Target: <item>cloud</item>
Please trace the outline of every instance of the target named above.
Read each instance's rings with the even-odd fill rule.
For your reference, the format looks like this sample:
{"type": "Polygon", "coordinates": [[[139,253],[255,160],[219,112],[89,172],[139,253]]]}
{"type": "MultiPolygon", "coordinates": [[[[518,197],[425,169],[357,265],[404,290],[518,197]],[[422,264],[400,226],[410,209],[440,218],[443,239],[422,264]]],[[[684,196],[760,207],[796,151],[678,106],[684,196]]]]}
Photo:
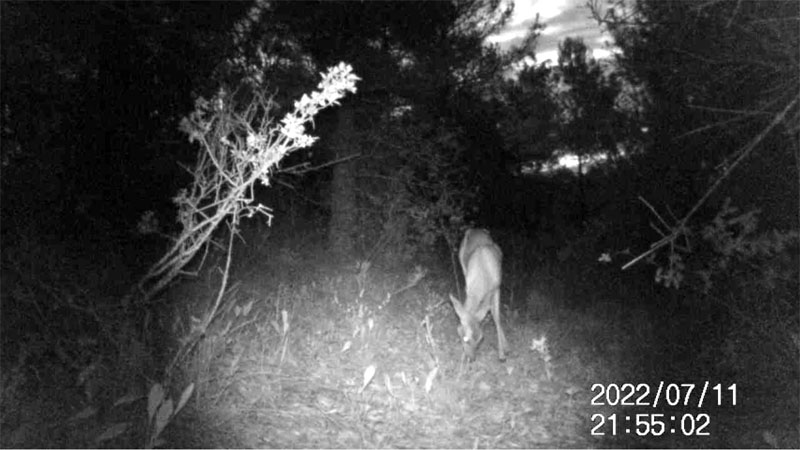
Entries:
{"type": "Polygon", "coordinates": [[[614,49],[609,50],[604,42],[613,40],[609,36],[601,34],[601,29],[592,17],[589,9],[585,7],[587,0],[516,0],[515,4],[514,13],[505,30],[486,39],[491,43],[500,44],[501,48],[506,48],[519,43],[525,36],[537,13],[539,14],[540,22],[546,25],[537,42],[537,61],[542,62],[549,59],[553,63],[557,63],[558,49],[558,43],[569,37],[580,37],[593,52],[593,56],[597,59],[608,57],[614,49]]]}
{"type": "Polygon", "coordinates": [[[509,26],[518,26],[535,19],[537,12],[541,20],[543,20],[558,16],[560,14],[569,7],[570,0],[518,0],[514,2],[514,12],[509,22],[509,26]]]}
{"type": "Polygon", "coordinates": [[[511,29],[503,31],[498,34],[486,37],[486,41],[493,44],[498,43],[508,42],[514,40],[520,40],[524,37],[527,32],[527,28],[519,28],[515,29],[511,29]]]}
{"type": "Polygon", "coordinates": [[[551,24],[546,27],[541,33],[542,36],[558,34],[562,33],[564,29],[564,25],[553,25],[551,24]]]}
{"type": "Polygon", "coordinates": [[[537,63],[541,63],[545,62],[549,60],[551,65],[556,65],[558,62],[558,49],[551,49],[553,50],[540,51],[536,53],[536,59],[537,63]]]}
{"type": "Polygon", "coordinates": [[[520,6],[523,4],[529,4],[525,8],[534,13],[530,14],[532,19],[538,12],[540,16],[540,20],[547,20],[559,16],[572,7],[573,0],[520,0],[520,6]]]}

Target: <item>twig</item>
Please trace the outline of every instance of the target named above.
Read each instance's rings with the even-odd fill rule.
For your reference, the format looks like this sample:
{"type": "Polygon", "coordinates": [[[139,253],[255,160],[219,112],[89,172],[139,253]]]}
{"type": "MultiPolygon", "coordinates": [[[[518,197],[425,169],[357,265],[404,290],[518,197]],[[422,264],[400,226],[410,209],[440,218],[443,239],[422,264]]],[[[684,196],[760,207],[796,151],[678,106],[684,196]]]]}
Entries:
{"type": "Polygon", "coordinates": [[[776,114],[774,118],[767,127],[746,145],[742,149],[740,154],[706,192],[681,221],[681,225],[685,225],[688,221],[699,209],[711,195],[740,163],[748,156],[749,156],[756,147],[776,126],[782,123],[788,113],[800,100],[800,96],[794,98],[783,110],[776,114]]]}
{"type": "Polygon", "coordinates": [[[166,373],[168,378],[175,366],[180,360],[192,350],[201,337],[205,335],[207,328],[216,316],[223,297],[224,296],[228,280],[232,258],[233,239],[236,234],[234,229],[231,226],[225,267],[222,274],[222,278],[215,303],[211,309],[206,315],[202,323],[191,331],[190,335],[177,352],[170,363],[167,367],[166,373]]]}
{"type": "Polygon", "coordinates": [[[277,172],[290,174],[293,175],[301,175],[333,165],[348,161],[349,160],[361,157],[361,153],[350,155],[315,166],[310,166],[308,162],[304,162],[291,167],[278,170],[277,172]]]}
{"type": "Polygon", "coordinates": [[[672,230],[672,233],[653,244],[649,250],[625,264],[621,269],[624,270],[630,267],[643,258],[669,243],[673,241],[683,233],[689,220],[718,188],[722,183],[743,160],[752,153],[757,146],[775,127],[783,122],[786,116],[798,103],[800,96],[793,99],[783,110],[776,114],[771,122],[755,137],[738,151],[738,155],[732,163],[725,169],[724,173],[717,178],[711,186],[672,230]]]}
{"type": "Polygon", "coordinates": [[[642,196],[638,196],[639,200],[644,203],[659,220],[666,229],[668,230],[671,228],[650,203],[645,200],[642,196]]]}

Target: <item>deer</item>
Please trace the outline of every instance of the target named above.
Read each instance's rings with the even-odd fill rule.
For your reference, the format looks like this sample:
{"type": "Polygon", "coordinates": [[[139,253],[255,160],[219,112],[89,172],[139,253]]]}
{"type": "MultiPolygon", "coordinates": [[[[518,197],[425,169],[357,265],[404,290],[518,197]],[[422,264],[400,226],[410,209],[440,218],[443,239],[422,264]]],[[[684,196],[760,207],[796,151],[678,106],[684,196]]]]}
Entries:
{"type": "Polygon", "coordinates": [[[450,299],[460,322],[458,332],[461,338],[465,356],[470,362],[474,360],[476,350],[483,337],[482,322],[489,311],[491,311],[497,334],[499,360],[505,361],[507,342],[501,325],[500,308],[500,295],[502,252],[500,248],[493,240],[486,229],[471,228],[466,231],[459,248],[459,259],[464,276],[466,297],[463,303],[450,294],[450,299]]]}

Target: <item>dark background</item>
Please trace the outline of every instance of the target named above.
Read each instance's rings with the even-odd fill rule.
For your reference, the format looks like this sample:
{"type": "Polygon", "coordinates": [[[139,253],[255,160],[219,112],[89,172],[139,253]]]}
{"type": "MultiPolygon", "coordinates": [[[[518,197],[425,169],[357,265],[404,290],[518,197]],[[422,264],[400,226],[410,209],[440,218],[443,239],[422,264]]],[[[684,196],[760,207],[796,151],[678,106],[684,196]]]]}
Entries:
{"type": "MultiPolygon", "coordinates": [[[[615,60],[593,61],[578,37],[561,42],[558,63],[520,68],[519,62],[534,55],[539,26],[534,24],[525,43],[506,52],[482,43],[509,18],[494,2],[273,2],[262,8],[259,20],[245,20],[254,5],[246,2],[7,2],[0,3],[0,82],[2,110],[0,189],[2,264],[2,372],[20,374],[55,367],[71,381],[99,359],[116,368],[112,356],[135,341],[147,358],[133,370],[144,379],[158,378],[173,349],[164,343],[176,338],[152,317],[169,323],[169,297],[193,278],[178,277],[159,297],[161,303],[120,310],[119,302],[179,230],[172,197],[188,183],[198,149],[178,127],[200,97],[211,98],[221,87],[238,93],[234,102],[244,106],[256,89],[274,95],[276,118],[285,114],[300,95],[314,89],[324,68],[345,60],[360,78],[358,93],[319,115],[309,129],[319,143],[286,157],[283,168],[306,162],[323,168],[300,175],[277,171],[271,188],[258,187],[257,199],[276,210],[272,229],[257,220],[243,222],[233,266],[242,280],[253,261],[291,249],[309,265],[350,273],[354,261],[370,260],[385,275],[424,263],[439,280],[430,289],[454,290],[451,254],[466,224],[488,227],[504,251],[504,304],[522,321],[536,310],[534,290],[544,291],[558,310],[588,311],[602,304],[621,315],[641,310],[660,346],[649,353],[647,376],[711,373],[752,386],[763,404],[778,396],[795,402],[753,424],[787,423],[778,446],[796,446],[798,355],[798,259],[800,91],[800,10],[794,1],[677,2],[654,0],[624,10],[621,3],[595,5],[594,11],[621,51],[615,60]],[[344,153],[358,156],[348,161],[354,220],[342,223],[335,161],[344,153]],[[669,229],[679,230],[678,238],[624,271],[619,267],[646,251],[669,229]],[[153,211],[163,235],[141,235],[136,225],[147,211],[153,211]],[[579,168],[560,168],[554,163],[565,154],[579,155],[579,168]],[[109,329],[130,331],[131,336],[108,339],[109,329]],[[253,63],[262,77],[254,84],[248,69],[253,63]]],[[[4,377],[4,399],[43,397],[42,380],[4,377]]],[[[305,284],[279,268],[269,275],[298,289],[305,284]]],[[[731,438],[713,445],[756,446],[771,442],[731,438]]],[[[24,419],[9,413],[3,423],[17,431],[24,419]]],[[[209,271],[220,260],[198,261],[191,267],[209,271]]],[[[12,446],[48,441],[5,441],[12,446]]],[[[78,445],[66,438],[54,445],[78,445]]]]}

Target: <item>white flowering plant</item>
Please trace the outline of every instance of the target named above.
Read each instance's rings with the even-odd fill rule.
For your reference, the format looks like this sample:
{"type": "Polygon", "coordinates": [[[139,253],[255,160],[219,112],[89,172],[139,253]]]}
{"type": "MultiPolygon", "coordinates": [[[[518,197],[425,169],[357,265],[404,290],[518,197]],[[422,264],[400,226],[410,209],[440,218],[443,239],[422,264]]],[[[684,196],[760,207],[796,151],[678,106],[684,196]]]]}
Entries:
{"type": "Polygon", "coordinates": [[[342,62],[324,72],[316,90],[296,101],[292,110],[276,123],[271,114],[276,109],[271,97],[256,91],[244,107],[237,105],[232,94],[222,89],[210,100],[197,98],[195,110],[181,121],[180,129],[188,135],[189,141],[198,143],[200,147],[196,163],[190,170],[192,181],[189,187],[180,190],[173,200],[179,210],[177,216],[181,229],[172,239],[172,246],[149,270],[125,300],[147,301],[179,275],[200,250],[210,244],[213,231],[227,218],[233,236],[238,228],[239,218],[263,214],[271,225],[272,215],[271,208],[254,202],[253,189],[256,181],[269,185],[271,175],[285,156],[293,151],[311,146],[317,138],[306,133],[306,126],[321,109],[336,105],[348,93],[356,93],[355,83],[360,79],[354,74],[350,65],[342,62]]]}

